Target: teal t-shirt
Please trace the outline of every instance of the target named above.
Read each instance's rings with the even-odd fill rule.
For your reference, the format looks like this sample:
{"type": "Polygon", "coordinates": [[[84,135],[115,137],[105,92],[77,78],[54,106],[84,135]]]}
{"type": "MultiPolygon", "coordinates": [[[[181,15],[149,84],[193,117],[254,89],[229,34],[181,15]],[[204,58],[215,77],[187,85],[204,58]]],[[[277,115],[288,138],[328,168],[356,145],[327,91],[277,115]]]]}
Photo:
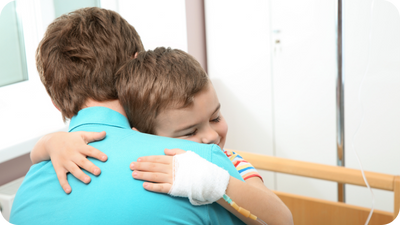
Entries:
{"type": "Polygon", "coordinates": [[[68,173],[68,179],[73,191],[67,196],[60,186],[51,161],[44,161],[31,167],[16,195],[12,208],[10,222],[17,225],[54,224],[60,225],[81,224],[232,224],[243,224],[239,219],[216,203],[202,206],[192,206],[187,198],[173,197],[166,194],[155,193],[147,191],[142,187],[143,181],[133,179],[129,165],[139,157],[150,155],[164,155],[164,148],[177,148],[193,151],[207,160],[225,169],[235,178],[243,180],[231,162],[217,145],[207,145],[184,140],[163,137],[146,134],[131,130],[127,119],[116,111],[103,107],[92,107],[81,110],[76,116],[71,119],[69,131],[92,131],[96,132],[107,131],[106,139],[89,144],[108,155],[108,162],[102,162],[92,158],[88,159],[101,169],[102,173],[98,177],[86,172],[91,178],[91,183],[85,184],[68,173]]]}

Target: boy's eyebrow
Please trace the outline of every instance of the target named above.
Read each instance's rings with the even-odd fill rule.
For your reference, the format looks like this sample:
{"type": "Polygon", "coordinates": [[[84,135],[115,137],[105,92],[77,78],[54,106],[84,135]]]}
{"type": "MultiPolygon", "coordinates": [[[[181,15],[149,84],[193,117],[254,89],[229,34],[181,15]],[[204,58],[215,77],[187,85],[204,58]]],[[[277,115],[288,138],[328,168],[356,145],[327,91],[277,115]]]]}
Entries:
{"type": "MultiPolygon", "coordinates": [[[[190,129],[196,126],[197,126],[197,124],[193,124],[193,125],[188,126],[184,128],[180,129],[174,132],[178,132],[177,133],[182,131],[190,129]]],[[[215,114],[220,108],[221,106],[220,102],[219,104],[216,108],[215,110],[211,115],[215,114]]]]}
{"type": "Polygon", "coordinates": [[[221,105],[220,102],[219,104],[215,110],[212,114],[213,115],[214,114],[220,109],[221,105]]]}

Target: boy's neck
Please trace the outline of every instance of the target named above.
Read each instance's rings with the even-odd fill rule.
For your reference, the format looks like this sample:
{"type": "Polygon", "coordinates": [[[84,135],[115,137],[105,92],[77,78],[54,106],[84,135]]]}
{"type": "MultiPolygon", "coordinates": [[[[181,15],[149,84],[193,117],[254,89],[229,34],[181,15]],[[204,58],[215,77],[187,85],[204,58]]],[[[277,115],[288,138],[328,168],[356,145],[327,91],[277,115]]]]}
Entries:
{"type": "Polygon", "coordinates": [[[83,107],[81,108],[85,108],[99,106],[106,107],[113,110],[118,112],[124,116],[127,117],[124,109],[120,103],[121,102],[117,99],[118,100],[102,101],[101,102],[88,98],[90,99],[87,99],[83,107]]]}

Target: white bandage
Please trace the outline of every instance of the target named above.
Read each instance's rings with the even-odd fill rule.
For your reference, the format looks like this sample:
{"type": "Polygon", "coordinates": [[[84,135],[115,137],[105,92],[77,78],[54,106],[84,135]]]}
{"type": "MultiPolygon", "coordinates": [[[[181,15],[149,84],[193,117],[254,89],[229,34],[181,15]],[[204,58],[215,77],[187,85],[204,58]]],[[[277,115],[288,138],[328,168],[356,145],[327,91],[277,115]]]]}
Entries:
{"type": "Polygon", "coordinates": [[[204,159],[195,153],[188,150],[186,153],[173,156],[173,184],[169,192],[169,195],[181,197],[188,197],[192,205],[199,205],[210,204],[223,197],[229,182],[230,176],[227,171],[204,159]]]}

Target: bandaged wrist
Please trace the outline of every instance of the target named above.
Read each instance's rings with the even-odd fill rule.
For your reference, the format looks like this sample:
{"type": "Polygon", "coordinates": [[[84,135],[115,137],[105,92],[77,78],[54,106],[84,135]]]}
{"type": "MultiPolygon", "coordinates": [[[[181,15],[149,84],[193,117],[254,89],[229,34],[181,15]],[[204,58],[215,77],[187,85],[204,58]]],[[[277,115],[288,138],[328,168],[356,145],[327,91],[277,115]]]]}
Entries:
{"type": "Polygon", "coordinates": [[[188,150],[186,153],[173,156],[173,184],[169,192],[169,195],[181,197],[188,197],[192,205],[199,205],[210,204],[223,197],[227,188],[229,182],[230,176],[227,171],[204,159],[195,153],[188,150]]]}

